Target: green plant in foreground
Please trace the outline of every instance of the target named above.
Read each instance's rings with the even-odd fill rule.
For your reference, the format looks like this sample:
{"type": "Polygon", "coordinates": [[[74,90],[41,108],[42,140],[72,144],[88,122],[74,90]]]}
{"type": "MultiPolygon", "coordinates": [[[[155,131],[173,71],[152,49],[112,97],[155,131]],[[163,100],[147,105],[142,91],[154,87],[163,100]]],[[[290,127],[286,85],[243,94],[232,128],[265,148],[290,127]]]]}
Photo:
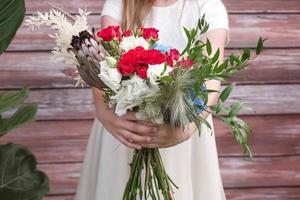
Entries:
{"type": "MultiPolygon", "coordinates": [[[[44,196],[49,190],[49,183],[47,175],[36,168],[37,161],[33,154],[27,148],[17,144],[8,143],[10,144],[0,144],[0,200],[42,200],[44,196]]],[[[25,88],[20,91],[6,91],[0,93],[0,138],[13,129],[18,128],[27,123],[33,121],[37,112],[37,105],[21,105],[28,96],[28,89],[25,88]],[[12,115],[3,117],[3,113],[16,108],[19,107],[12,115]]],[[[22,23],[25,13],[25,4],[24,0],[0,0],[0,54],[2,54],[8,47],[22,23]]]]}
{"type": "MultiPolygon", "coordinates": [[[[38,170],[36,167],[37,162],[33,154],[27,148],[17,144],[8,143],[10,144],[0,144],[0,194],[1,200],[41,200],[46,193],[48,192],[49,188],[48,178],[46,174],[38,170]]],[[[0,93],[0,137],[6,134],[10,131],[34,120],[37,110],[37,105],[21,105],[27,97],[29,89],[25,88],[20,91],[9,91],[0,93]],[[3,113],[16,108],[19,108],[10,116],[4,118],[3,113]]]]}
{"type": "Polygon", "coordinates": [[[25,15],[25,4],[24,0],[1,0],[0,3],[0,54],[2,54],[6,49],[11,42],[14,37],[16,33],[16,32],[21,25],[25,15]]]}

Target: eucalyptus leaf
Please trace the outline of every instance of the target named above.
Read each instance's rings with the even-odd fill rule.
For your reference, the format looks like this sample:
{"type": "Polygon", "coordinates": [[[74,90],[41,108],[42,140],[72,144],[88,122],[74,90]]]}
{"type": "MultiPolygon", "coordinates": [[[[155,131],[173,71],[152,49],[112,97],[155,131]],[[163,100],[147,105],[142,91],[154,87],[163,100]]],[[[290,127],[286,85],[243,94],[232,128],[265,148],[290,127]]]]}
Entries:
{"type": "Polygon", "coordinates": [[[222,112],[223,108],[224,110],[224,105],[222,101],[219,101],[219,102],[216,107],[215,112],[215,114],[220,114],[218,113],[222,112]]]}
{"type": "Polygon", "coordinates": [[[18,29],[21,25],[25,15],[25,4],[24,0],[1,0],[0,7],[0,54],[2,54],[7,48],[11,42],[15,35],[18,29]]]}
{"type": "Polygon", "coordinates": [[[256,51],[256,55],[259,55],[262,51],[264,47],[264,43],[266,40],[267,39],[262,39],[262,37],[260,37],[257,44],[256,51]]]}
{"type": "Polygon", "coordinates": [[[37,163],[35,158],[33,154],[26,148],[20,145],[12,144],[5,144],[0,146],[0,174],[1,178],[0,183],[0,194],[1,200],[42,200],[44,195],[49,191],[49,183],[47,175],[36,168],[37,163]]]}
{"type": "Polygon", "coordinates": [[[235,87],[235,83],[233,83],[231,84],[224,89],[221,93],[219,97],[219,99],[223,102],[227,100],[225,99],[227,99],[234,88],[235,87]]]}
{"type": "Polygon", "coordinates": [[[214,63],[215,63],[219,60],[220,54],[220,50],[219,47],[213,57],[211,62],[214,63]]]}
{"type": "Polygon", "coordinates": [[[237,115],[238,113],[242,108],[244,104],[245,103],[241,101],[239,102],[238,102],[234,104],[233,105],[228,115],[228,117],[233,117],[237,115]]]}
{"type": "Polygon", "coordinates": [[[212,51],[212,47],[211,43],[209,39],[207,39],[206,44],[206,51],[208,55],[211,55],[212,51]]]}
{"type": "Polygon", "coordinates": [[[242,55],[241,60],[243,62],[244,62],[250,58],[251,53],[249,48],[245,48],[242,55]]]}

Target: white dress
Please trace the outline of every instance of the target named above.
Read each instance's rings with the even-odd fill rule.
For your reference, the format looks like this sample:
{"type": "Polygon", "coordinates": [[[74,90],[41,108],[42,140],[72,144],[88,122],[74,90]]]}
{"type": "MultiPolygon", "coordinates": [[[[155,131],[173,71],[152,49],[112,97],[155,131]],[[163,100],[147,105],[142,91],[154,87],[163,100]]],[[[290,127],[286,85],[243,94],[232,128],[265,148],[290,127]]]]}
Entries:
{"type": "MultiPolygon", "coordinates": [[[[226,200],[220,175],[214,132],[203,125],[201,137],[196,133],[187,141],[171,148],[161,149],[162,158],[168,173],[179,187],[179,190],[175,190],[175,200],[226,200]]],[[[96,119],[93,126],[86,151],[79,184],[76,195],[76,200],[121,200],[124,188],[128,179],[129,173],[129,163],[132,158],[133,151],[119,142],[104,128],[100,122],[96,119]]],[[[228,30],[228,19],[226,10],[223,4],[220,0],[178,0],[176,3],[167,7],[153,7],[151,11],[144,21],[144,27],[154,27],[160,30],[160,43],[182,50],[186,43],[186,40],[182,31],[181,26],[192,27],[197,23],[198,18],[205,13],[206,19],[210,25],[209,31],[220,28],[228,30]],[[183,7],[182,16],[180,14],[183,7]]],[[[111,16],[121,21],[122,0],[107,0],[104,7],[102,14],[111,16]]],[[[211,114],[208,118],[209,123],[213,125],[211,114]]]]}

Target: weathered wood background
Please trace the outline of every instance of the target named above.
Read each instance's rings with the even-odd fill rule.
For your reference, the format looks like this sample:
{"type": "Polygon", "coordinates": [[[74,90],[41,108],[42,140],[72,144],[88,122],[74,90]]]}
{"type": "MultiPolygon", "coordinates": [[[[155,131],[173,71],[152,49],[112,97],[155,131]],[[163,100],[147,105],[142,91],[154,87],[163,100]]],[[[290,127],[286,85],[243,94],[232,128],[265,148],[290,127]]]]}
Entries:
{"type": "MultiPolygon", "coordinates": [[[[246,159],[228,132],[220,122],[215,122],[222,174],[228,200],[300,200],[300,46],[300,0],[223,0],[230,14],[230,43],[226,53],[244,47],[254,47],[259,35],[269,39],[266,44],[267,49],[251,66],[233,79],[238,85],[233,95],[232,101],[243,98],[257,111],[255,112],[244,111],[242,117],[248,121],[255,131],[251,141],[256,157],[253,162],[246,159]]],[[[39,106],[38,121],[17,130],[3,138],[1,142],[13,141],[28,146],[37,156],[40,168],[46,171],[50,177],[51,191],[45,200],[62,200],[73,199],[93,116],[93,107],[89,89],[77,89],[73,87],[74,83],[67,75],[69,70],[67,65],[59,64],[53,64],[49,62],[49,53],[54,44],[52,40],[47,36],[48,30],[42,29],[37,32],[30,32],[23,26],[19,31],[13,43],[5,54],[0,57],[0,90],[18,89],[27,84],[32,88],[28,102],[36,102],[39,106]]],[[[92,24],[99,25],[99,16],[104,0],[75,0],[69,1],[47,0],[75,14],[78,7],[88,6],[94,13],[89,19],[92,24]]],[[[44,11],[48,9],[45,0],[26,0],[28,16],[38,10],[44,11]]]]}

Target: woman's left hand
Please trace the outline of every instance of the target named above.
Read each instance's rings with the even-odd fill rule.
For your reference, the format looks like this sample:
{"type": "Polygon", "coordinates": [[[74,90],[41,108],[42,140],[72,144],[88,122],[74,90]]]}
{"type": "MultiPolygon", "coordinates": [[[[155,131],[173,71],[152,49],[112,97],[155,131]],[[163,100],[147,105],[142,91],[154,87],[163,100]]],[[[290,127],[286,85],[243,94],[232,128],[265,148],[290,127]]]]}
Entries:
{"type": "Polygon", "coordinates": [[[180,128],[173,128],[168,124],[164,124],[159,126],[158,131],[152,134],[151,135],[151,140],[148,142],[143,144],[139,144],[144,148],[164,148],[174,146],[183,142],[187,140],[193,135],[196,130],[196,128],[194,124],[190,124],[190,126],[184,130],[180,128]]]}

